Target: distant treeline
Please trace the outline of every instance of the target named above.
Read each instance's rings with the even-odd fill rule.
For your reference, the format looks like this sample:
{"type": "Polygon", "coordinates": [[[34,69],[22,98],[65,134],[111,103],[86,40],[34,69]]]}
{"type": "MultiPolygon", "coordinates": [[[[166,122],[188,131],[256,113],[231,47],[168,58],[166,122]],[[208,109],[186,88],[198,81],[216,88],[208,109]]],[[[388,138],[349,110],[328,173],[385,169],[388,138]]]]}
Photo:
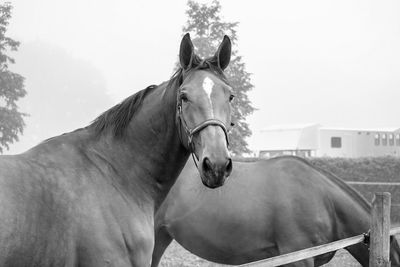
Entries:
{"type": "Polygon", "coordinates": [[[347,181],[374,182],[400,182],[400,158],[394,157],[370,157],[366,158],[358,158],[354,159],[340,158],[313,158],[309,160],[312,164],[333,173],[339,177],[347,181]]]}
{"type": "MultiPolygon", "coordinates": [[[[368,158],[347,159],[343,158],[315,158],[308,160],[314,165],[329,171],[346,181],[373,182],[390,182],[388,183],[400,182],[400,158],[392,157],[373,157],[368,158]]],[[[368,201],[372,201],[375,192],[391,192],[392,203],[391,216],[392,222],[400,222],[400,186],[396,185],[378,184],[374,185],[368,184],[355,184],[351,185],[364,196],[368,201]]]]}
{"type": "MultiPolygon", "coordinates": [[[[347,181],[372,182],[400,182],[400,157],[394,157],[389,156],[385,157],[372,157],[349,159],[351,158],[306,158],[313,165],[328,171],[347,181]]],[[[233,160],[244,162],[252,162],[262,159],[260,158],[249,158],[237,157],[233,160]]]]}

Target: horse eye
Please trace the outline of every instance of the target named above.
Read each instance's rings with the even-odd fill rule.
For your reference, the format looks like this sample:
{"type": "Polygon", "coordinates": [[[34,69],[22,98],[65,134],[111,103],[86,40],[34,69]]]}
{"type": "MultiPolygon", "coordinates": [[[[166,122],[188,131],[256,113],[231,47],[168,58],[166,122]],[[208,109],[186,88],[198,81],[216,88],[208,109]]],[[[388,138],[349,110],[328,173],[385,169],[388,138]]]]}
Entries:
{"type": "Polygon", "coordinates": [[[188,101],[188,99],[186,95],[185,94],[181,94],[180,97],[181,101],[186,102],[188,101]]]}
{"type": "Polygon", "coordinates": [[[230,103],[235,97],[232,93],[229,98],[230,103]]]}

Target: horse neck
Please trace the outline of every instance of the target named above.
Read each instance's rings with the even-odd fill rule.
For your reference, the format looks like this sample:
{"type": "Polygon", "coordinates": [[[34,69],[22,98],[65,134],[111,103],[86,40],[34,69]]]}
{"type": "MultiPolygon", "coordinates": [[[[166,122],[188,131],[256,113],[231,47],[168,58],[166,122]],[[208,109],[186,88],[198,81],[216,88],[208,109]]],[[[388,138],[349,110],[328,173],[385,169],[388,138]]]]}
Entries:
{"type": "MultiPolygon", "coordinates": [[[[361,197],[351,188],[350,188],[341,181],[337,185],[339,186],[339,190],[334,190],[333,194],[337,194],[333,197],[335,204],[334,202],[336,216],[332,216],[336,222],[336,239],[342,239],[366,233],[370,227],[370,212],[371,208],[368,202],[361,197]]],[[[364,244],[360,243],[346,248],[351,255],[363,266],[368,266],[369,260],[369,252],[368,247],[364,244]]]]}
{"type": "MultiPolygon", "coordinates": [[[[334,217],[336,221],[336,227],[337,235],[336,239],[342,239],[358,235],[365,233],[369,230],[370,226],[370,209],[367,209],[367,207],[359,202],[360,200],[350,195],[346,195],[350,197],[338,197],[341,199],[336,199],[335,205],[336,215],[334,217]]],[[[369,252],[368,247],[364,244],[360,243],[349,247],[348,246],[347,251],[363,266],[368,266],[369,258],[369,252]]]]}
{"type": "Polygon", "coordinates": [[[143,196],[153,203],[156,209],[157,209],[166,196],[182,169],[188,158],[189,154],[185,148],[181,145],[176,124],[176,90],[172,87],[168,89],[165,83],[145,97],[141,107],[133,117],[128,127],[126,134],[121,138],[116,138],[109,134],[102,136],[93,149],[96,153],[106,161],[111,167],[112,172],[116,172],[115,177],[119,178],[114,180],[126,194],[134,197],[138,194],[143,193],[143,196]]]}
{"type": "Polygon", "coordinates": [[[360,234],[360,230],[365,232],[369,229],[370,223],[370,215],[371,205],[353,188],[347,184],[341,179],[330,172],[316,166],[312,165],[307,161],[303,159],[299,159],[320,173],[335,186],[329,190],[330,198],[334,203],[336,216],[334,216],[336,221],[337,235],[340,239],[360,234]]]}

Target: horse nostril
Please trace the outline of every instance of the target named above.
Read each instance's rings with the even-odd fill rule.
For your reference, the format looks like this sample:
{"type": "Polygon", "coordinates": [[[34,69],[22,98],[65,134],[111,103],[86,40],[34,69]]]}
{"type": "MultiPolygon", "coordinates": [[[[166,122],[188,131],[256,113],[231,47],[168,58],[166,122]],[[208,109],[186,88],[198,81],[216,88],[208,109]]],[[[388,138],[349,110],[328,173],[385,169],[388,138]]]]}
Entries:
{"type": "Polygon", "coordinates": [[[212,164],[208,157],[205,157],[202,164],[203,170],[204,172],[208,172],[212,171],[212,164]]]}
{"type": "Polygon", "coordinates": [[[229,175],[231,173],[232,169],[232,160],[229,158],[226,165],[226,169],[225,169],[227,174],[229,175]]]}

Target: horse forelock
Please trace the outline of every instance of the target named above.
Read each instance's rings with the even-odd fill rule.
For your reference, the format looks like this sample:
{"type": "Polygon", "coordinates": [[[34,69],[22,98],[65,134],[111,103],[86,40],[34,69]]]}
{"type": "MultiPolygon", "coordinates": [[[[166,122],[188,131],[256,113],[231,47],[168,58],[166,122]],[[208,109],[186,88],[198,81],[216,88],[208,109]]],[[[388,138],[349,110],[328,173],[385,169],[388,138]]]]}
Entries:
{"type": "Polygon", "coordinates": [[[226,83],[229,84],[224,72],[218,65],[215,57],[210,57],[204,60],[199,57],[200,56],[194,55],[192,60],[192,64],[190,68],[186,70],[185,70],[180,67],[173,75],[168,84],[168,88],[172,87],[176,83],[178,88],[181,84],[182,84],[183,80],[187,75],[193,71],[198,70],[207,70],[214,74],[220,79],[226,83]]]}

